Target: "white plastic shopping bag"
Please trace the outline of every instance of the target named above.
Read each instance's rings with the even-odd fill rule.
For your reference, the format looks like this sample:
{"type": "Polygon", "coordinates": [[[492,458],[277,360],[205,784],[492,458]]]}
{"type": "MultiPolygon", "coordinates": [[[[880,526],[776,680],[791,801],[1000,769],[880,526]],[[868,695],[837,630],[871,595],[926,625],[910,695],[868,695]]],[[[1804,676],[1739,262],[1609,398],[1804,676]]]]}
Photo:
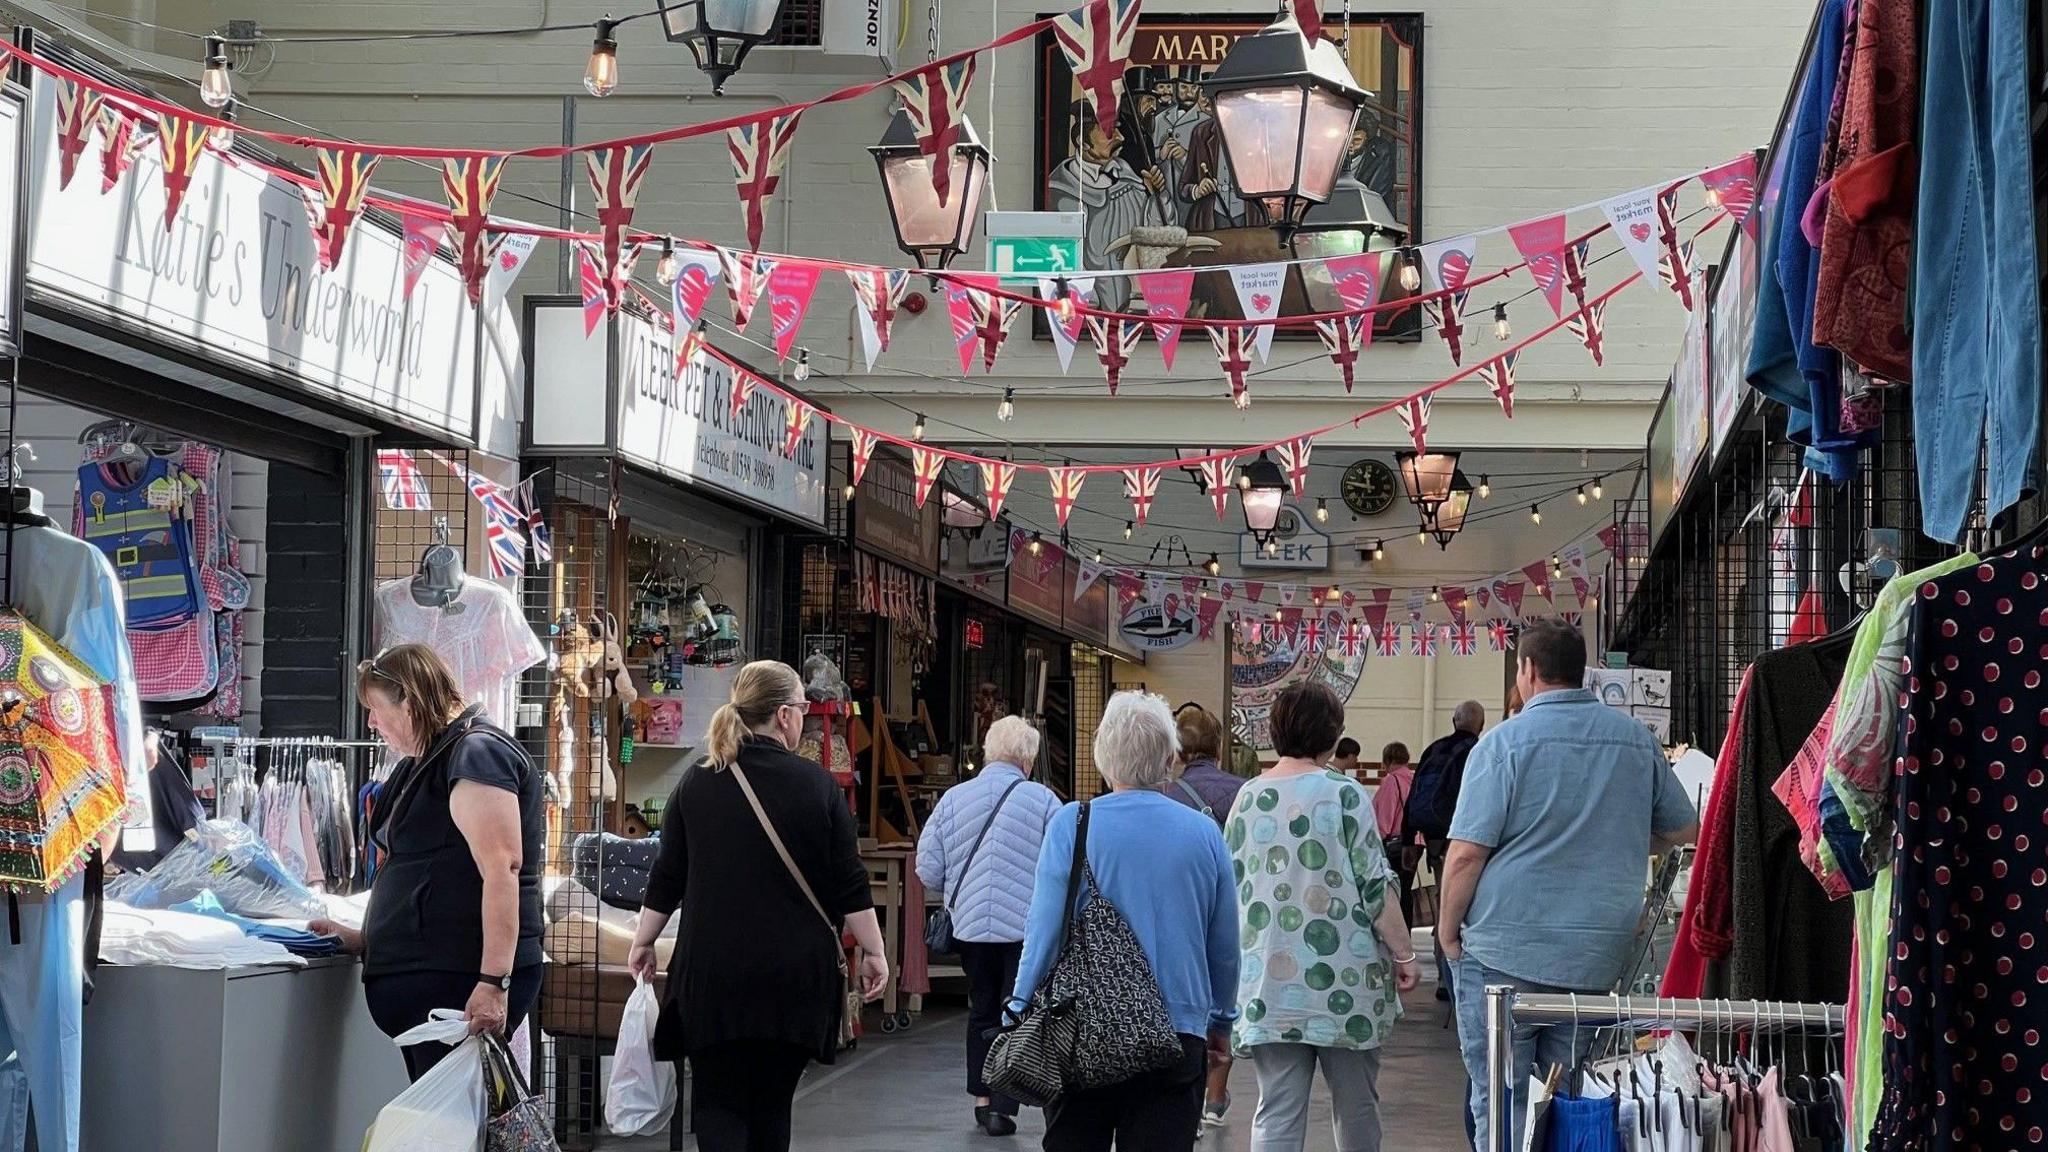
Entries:
{"type": "Polygon", "coordinates": [[[605,1102],[606,1114],[613,1134],[625,1137],[659,1131],[668,1123],[677,1100],[674,1063],[655,1059],[653,1041],[660,1004],[651,983],[641,980],[627,1001],[621,1020],[605,1102]]]}
{"type": "Polygon", "coordinates": [[[459,1010],[435,1009],[425,1023],[393,1039],[400,1048],[420,1043],[434,1042],[457,1045],[454,1051],[380,1111],[364,1140],[363,1152],[482,1152],[487,1109],[481,1041],[469,1035],[466,1018],[459,1010]]]}

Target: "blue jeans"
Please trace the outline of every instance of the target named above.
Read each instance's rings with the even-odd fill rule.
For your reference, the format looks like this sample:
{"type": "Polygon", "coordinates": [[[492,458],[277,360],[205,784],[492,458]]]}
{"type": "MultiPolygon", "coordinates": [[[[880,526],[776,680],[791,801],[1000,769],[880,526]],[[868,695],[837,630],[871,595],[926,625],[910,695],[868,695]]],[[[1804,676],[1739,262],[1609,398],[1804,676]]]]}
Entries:
{"type": "MultiPolygon", "coordinates": [[[[1485,990],[1489,986],[1509,985],[1519,992],[1556,993],[1570,990],[1520,980],[1488,967],[1467,953],[1453,962],[1455,1003],[1461,1053],[1468,1076],[1468,1127],[1478,1152],[1490,1152],[1487,1122],[1488,1084],[1485,990]]],[[[1521,1149],[1526,1116],[1517,1102],[1535,1068],[1553,1065],[1575,1066],[1594,1039],[1593,1029],[1585,1029],[1575,1042],[1572,1027],[1517,1026],[1514,1031],[1513,1055],[1508,1078],[1510,1089],[1506,1112],[1512,1119],[1513,1135],[1512,1149],[1521,1149]]]]}
{"type": "Polygon", "coordinates": [[[76,1152],[79,1146],[84,928],[84,876],[75,876],[47,897],[20,897],[21,942],[16,946],[5,926],[0,924],[0,1152],[17,1152],[26,1145],[30,1106],[39,1152],[76,1152]]]}
{"type": "Polygon", "coordinates": [[[1913,294],[1913,399],[1924,532],[1935,539],[1956,542],[1965,527],[1981,443],[1988,463],[1985,497],[1987,516],[2016,504],[2027,484],[2038,428],[2041,387],[2041,304],[2036,276],[2028,85],[2028,6],[2017,0],[1930,0],[1926,16],[1922,123],[1940,129],[1922,133],[1913,294]]]}

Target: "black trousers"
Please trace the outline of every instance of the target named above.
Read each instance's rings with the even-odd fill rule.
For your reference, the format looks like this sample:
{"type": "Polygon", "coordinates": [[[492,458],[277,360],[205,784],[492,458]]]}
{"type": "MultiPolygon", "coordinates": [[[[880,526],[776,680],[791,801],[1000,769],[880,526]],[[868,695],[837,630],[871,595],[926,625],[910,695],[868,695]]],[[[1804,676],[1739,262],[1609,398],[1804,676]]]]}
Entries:
{"type": "Polygon", "coordinates": [[[792,1099],[811,1054],[799,1046],[782,1042],[736,1041],[711,1047],[690,1057],[692,1122],[699,1152],[786,1152],[790,1148],[792,1099]]]}
{"type": "Polygon", "coordinates": [[[1169,1068],[1106,1087],[1066,1093],[1046,1108],[1047,1130],[1043,1144],[1044,1152],[1109,1152],[1113,1144],[1117,1152],[1191,1152],[1199,1136],[1206,1072],[1206,1042],[1201,1038],[1182,1034],[1183,1056],[1169,1068]]]}
{"type": "Polygon", "coordinates": [[[992,1105],[1000,1114],[1014,1116],[1020,1107],[1017,1100],[990,1092],[982,1077],[990,1040],[987,1034],[1000,1027],[1002,1008],[1014,987],[1023,947],[1022,942],[988,943],[959,941],[955,946],[968,982],[967,1061],[967,1090],[974,1098],[989,1097],[992,1105]]]}
{"type": "MultiPolygon", "coordinates": [[[[479,980],[476,974],[424,971],[375,976],[364,983],[366,1002],[375,1024],[388,1036],[395,1037],[427,1021],[431,1009],[464,1009],[479,980]]],[[[538,964],[515,970],[510,991],[504,1036],[508,1038],[534,1009],[540,989],[543,968],[538,964]]],[[[449,1045],[430,1043],[407,1046],[402,1051],[410,1078],[415,1082],[453,1050],[449,1045]]]]}

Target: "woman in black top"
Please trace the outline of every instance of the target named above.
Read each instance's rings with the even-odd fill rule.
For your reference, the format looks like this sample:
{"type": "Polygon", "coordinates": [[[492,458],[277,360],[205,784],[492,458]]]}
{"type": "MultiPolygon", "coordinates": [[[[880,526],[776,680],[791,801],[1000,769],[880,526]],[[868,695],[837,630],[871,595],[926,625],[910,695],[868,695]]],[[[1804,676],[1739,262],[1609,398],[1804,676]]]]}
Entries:
{"type": "Polygon", "coordinates": [[[744,666],[710,724],[706,760],[686,770],[664,810],[660,851],[645,897],[629,962],[638,979],[651,979],[655,965],[653,945],[679,907],[683,918],[667,977],[663,1009],[654,1044],[657,1058],[692,1061],[692,1124],[702,1152],[778,1152],[790,1146],[790,1103],[808,1061],[833,1062],[845,1001],[841,972],[841,928],[854,934],[861,950],[858,982],[864,999],[879,997],[889,974],[865,868],[858,855],[855,822],[838,787],[818,764],[794,755],[807,709],[801,679],[788,665],[763,660],[744,666]]]}
{"type": "MultiPolygon", "coordinates": [[[[540,879],[544,825],[539,774],[518,742],[481,718],[478,706],[465,706],[452,673],[436,653],[422,644],[396,645],[359,666],[357,687],[373,729],[400,755],[375,812],[369,836],[386,858],[377,873],[362,931],[319,920],[313,930],[339,934],[346,949],[362,953],[366,1001],[379,1029],[394,1037],[426,1021],[432,1008],[462,1009],[472,1031],[506,1034],[530,1013],[538,996],[542,965],[540,879]]],[[[449,1052],[447,1045],[421,1043],[403,1050],[409,1073],[415,1081],[449,1052]]]]}

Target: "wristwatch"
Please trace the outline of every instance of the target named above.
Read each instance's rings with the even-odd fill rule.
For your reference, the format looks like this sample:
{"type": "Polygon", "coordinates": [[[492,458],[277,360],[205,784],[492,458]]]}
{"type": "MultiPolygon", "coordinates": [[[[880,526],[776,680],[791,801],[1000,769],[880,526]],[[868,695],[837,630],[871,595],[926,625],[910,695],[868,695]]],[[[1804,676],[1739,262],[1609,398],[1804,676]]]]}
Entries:
{"type": "Polygon", "coordinates": [[[479,972],[477,982],[494,986],[503,991],[509,992],[512,984],[512,977],[509,973],[502,976],[479,972]]]}

